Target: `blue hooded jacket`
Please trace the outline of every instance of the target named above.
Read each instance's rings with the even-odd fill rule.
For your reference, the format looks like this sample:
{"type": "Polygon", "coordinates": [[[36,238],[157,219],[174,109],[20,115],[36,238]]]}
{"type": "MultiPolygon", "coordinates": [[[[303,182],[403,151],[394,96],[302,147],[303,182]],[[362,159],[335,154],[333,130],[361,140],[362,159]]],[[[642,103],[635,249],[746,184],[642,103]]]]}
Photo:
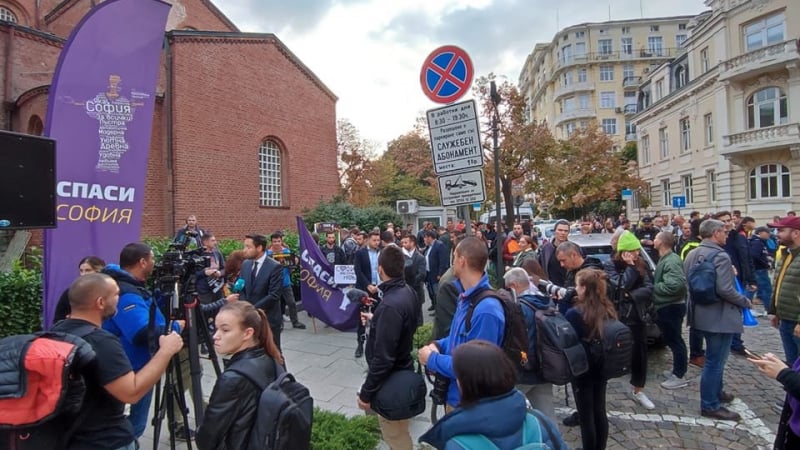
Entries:
{"type": "Polygon", "coordinates": [[[469,332],[466,331],[466,316],[471,303],[470,296],[484,289],[491,289],[487,275],[485,274],[477,284],[466,292],[458,279],[453,282],[460,293],[458,302],[448,337],[441,339],[437,342],[440,353],[431,353],[427,363],[427,368],[436,373],[448,377],[450,381],[446,403],[451,406],[458,406],[460,399],[460,395],[457,385],[451,357],[454,349],[460,344],[477,339],[482,339],[500,346],[502,345],[505,323],[505,317],[503,308],[496,297],[488,297],[482,301],[475,307],[471,320],[471,328],[469,332]]]}
{"type": "MultiPolygon", "coordinates": [[[[527,403],[524,395],[515,389],[499,396],[481,399],[475,404],[468,407],[455,409],[443,417],[429,430],[419,438],[419,442],[425,442],[440,450],[464,450],[458,443],[449,440],[456,436],[466,434],[482,434],[501,450],[506,450],[516,448],[522,445],[522,429],[527,412],[527,403]]],[[[542,434],[542,440],[549,448],[558,450],[567,448],[560,435],[552,435],[546,430],[552,430],[557,433],[558,427],[540,414],[539,422],[542,434]],[[541,420],[548,420],[546,424],[541,420]]]]}
{"type": "MultiPolygon", "coordinates": [[[[148,330],[149,326],[152,295],[146,288],[144,283],[136,279],[129,273],[116,264],[108,264],[102,272],[112,277],[117,283],[120,289],[120,294],[116,314],[103,322],[103,328],[119,338],[134,371],[137,371],[149,362],[151,355],[150,343],[148,339],[151,332],[148,330]]],[[[156,307],[155,316],[155,322],[152,332],[155,338],[164,333],[166,321],[160,310],[156,307]]],[[[172,327],[176,332],[180,332],[180,326],[175,322],[172,327]]]]}

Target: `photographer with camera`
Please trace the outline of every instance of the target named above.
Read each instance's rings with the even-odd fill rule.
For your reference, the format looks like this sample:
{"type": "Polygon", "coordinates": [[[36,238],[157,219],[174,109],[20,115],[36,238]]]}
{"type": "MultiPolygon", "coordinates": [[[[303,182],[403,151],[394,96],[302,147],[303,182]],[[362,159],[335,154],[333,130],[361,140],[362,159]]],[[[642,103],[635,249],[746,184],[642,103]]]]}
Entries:
{"type": "MultiPolygon", "coordinates": [[[[362,323],[370,325],[366,345],[366,358],[369,368],[367,376],[358,394],[357,401],[358,407],[366,411],[371,409],[371,404],[382,389],[394,389],[387,382],[392,374],[399,371],[413,371],[413,362],[411,355],[413,336],[416,329],[416,296],[414,290],[406,284],[403,277],[405,261],[401,249],[396,246],[388,246],[381,251],[378,262],[378,270],[380,281],[378,288],[382,299],[375,309],[373,313],[361,312],[362,323]]],[[[411,450],[413,446],[409,430],[409,419],[391,420],[383,416],[383,412],[378,408],[374,408],[379,415],[379,421],[383,438],[392,450],[411,450]]],[[[381,395],[396,398],[403,397],[402,391],[386,393],[381,395]]],[[[421,400],[424,402],[424,391],[421,400]]]]}
{"type": "MultiPolygon", "coordinates": [[[[118,337],[134,371],[137,372],[149,362],[155,350],[157,337],[164,334],[167,326],[166,319],[157,306],[152,294],[146,287],[146,280],[152,274],[155,264],[154,255],[150,247],[142,243],[130,243],[123,248],[120,254],[119,265],[109,264],[101,271],[116,281],[120,291],[117,313],[103,321],[103,328],[118,337]]],[[[137,402],[131,405],[129,418],[136,438],[140,437],[145,430],[152,397],[152,388],[137,402]]],[[[171,327],[174,332],[181,333],[184,321],[173,321],[171,327]]]]}
{"type": "Polygon", "coordinates": [[[187,247],[192,246],[199,248],[203,245],[201,241],[205,233],[205,231],[200,228],[197,223],[197,219],[195,215],[190,215],[186,220],[185,225],[177,230],[172,243],[181,244],[187,247]]]}

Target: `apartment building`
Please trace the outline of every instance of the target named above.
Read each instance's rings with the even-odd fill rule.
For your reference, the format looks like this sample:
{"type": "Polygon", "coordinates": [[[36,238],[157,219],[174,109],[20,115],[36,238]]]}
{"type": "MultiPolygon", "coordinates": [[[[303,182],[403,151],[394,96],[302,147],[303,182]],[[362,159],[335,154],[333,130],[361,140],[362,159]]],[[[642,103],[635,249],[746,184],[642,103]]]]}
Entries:
{"type": "Polygon", "coordinates": [[[684,44],[686,52],[650,71],[640,85],[637,103],[638,112],[633,118],[638,139],[638,174],[649,183],[652,206],[647,211],[677,212],[672,206],[673,196],[685,196],[686,209],[709,211],[738,209],[761,223],[800,207],[792,194],[800,182],[800,47],[800,3],[796,0],[705,0],[710,10],[699,15],[687,25],[689,35],[684,44]]]}
{"type": "Polygon", "coordinates": [[[559,31],[550,43],[536,44],[533,51],[527,58],[517,83],[527,102],[528,120],[547,121],[556,137],[567,138],[575,129],[595,120],[621,146],[627,141],[635,141],[637,137],[632,119],[638,111],[637,92],[644,78],[652,68],[683,53],[683,45],[689,35],[688,25],[693,16],[675,16],[671,17],[587,23],[570,26],[559,31]]]}

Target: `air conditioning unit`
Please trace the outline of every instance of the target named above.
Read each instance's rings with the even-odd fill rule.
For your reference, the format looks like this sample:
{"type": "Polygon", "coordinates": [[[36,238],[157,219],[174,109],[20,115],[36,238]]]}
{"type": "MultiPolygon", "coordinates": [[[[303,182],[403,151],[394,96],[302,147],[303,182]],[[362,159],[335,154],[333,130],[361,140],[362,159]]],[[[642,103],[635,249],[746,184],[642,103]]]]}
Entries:
{"type": "Polygon", "coordinates": [[[397,214],[414,214],[418,212],[418,202],[414,198],[410,200],[398,200],[396,204],[397,214]]]}
{"type": "Polygon", "coordinates": [[[615,110],[616,113],[622,113],[623,111],[624,110],[620,107],[616,107],[615,110]]]}

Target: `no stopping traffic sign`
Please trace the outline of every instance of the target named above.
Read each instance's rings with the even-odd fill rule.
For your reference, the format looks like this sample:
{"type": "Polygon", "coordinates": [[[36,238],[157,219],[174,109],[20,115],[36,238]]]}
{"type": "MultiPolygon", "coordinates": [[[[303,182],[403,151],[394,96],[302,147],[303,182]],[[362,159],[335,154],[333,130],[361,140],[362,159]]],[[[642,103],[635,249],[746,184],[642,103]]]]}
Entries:
{"type": "Polygon", "coordinates": [[[456,46],[446,45],[436,49],[426,58],[420,73],[420,80],[423,91],[428,98],[437,103],[445,104],[454,102],[463,96],[470,88],[474,72],[471,60],[464,50],[456,46]]]}

